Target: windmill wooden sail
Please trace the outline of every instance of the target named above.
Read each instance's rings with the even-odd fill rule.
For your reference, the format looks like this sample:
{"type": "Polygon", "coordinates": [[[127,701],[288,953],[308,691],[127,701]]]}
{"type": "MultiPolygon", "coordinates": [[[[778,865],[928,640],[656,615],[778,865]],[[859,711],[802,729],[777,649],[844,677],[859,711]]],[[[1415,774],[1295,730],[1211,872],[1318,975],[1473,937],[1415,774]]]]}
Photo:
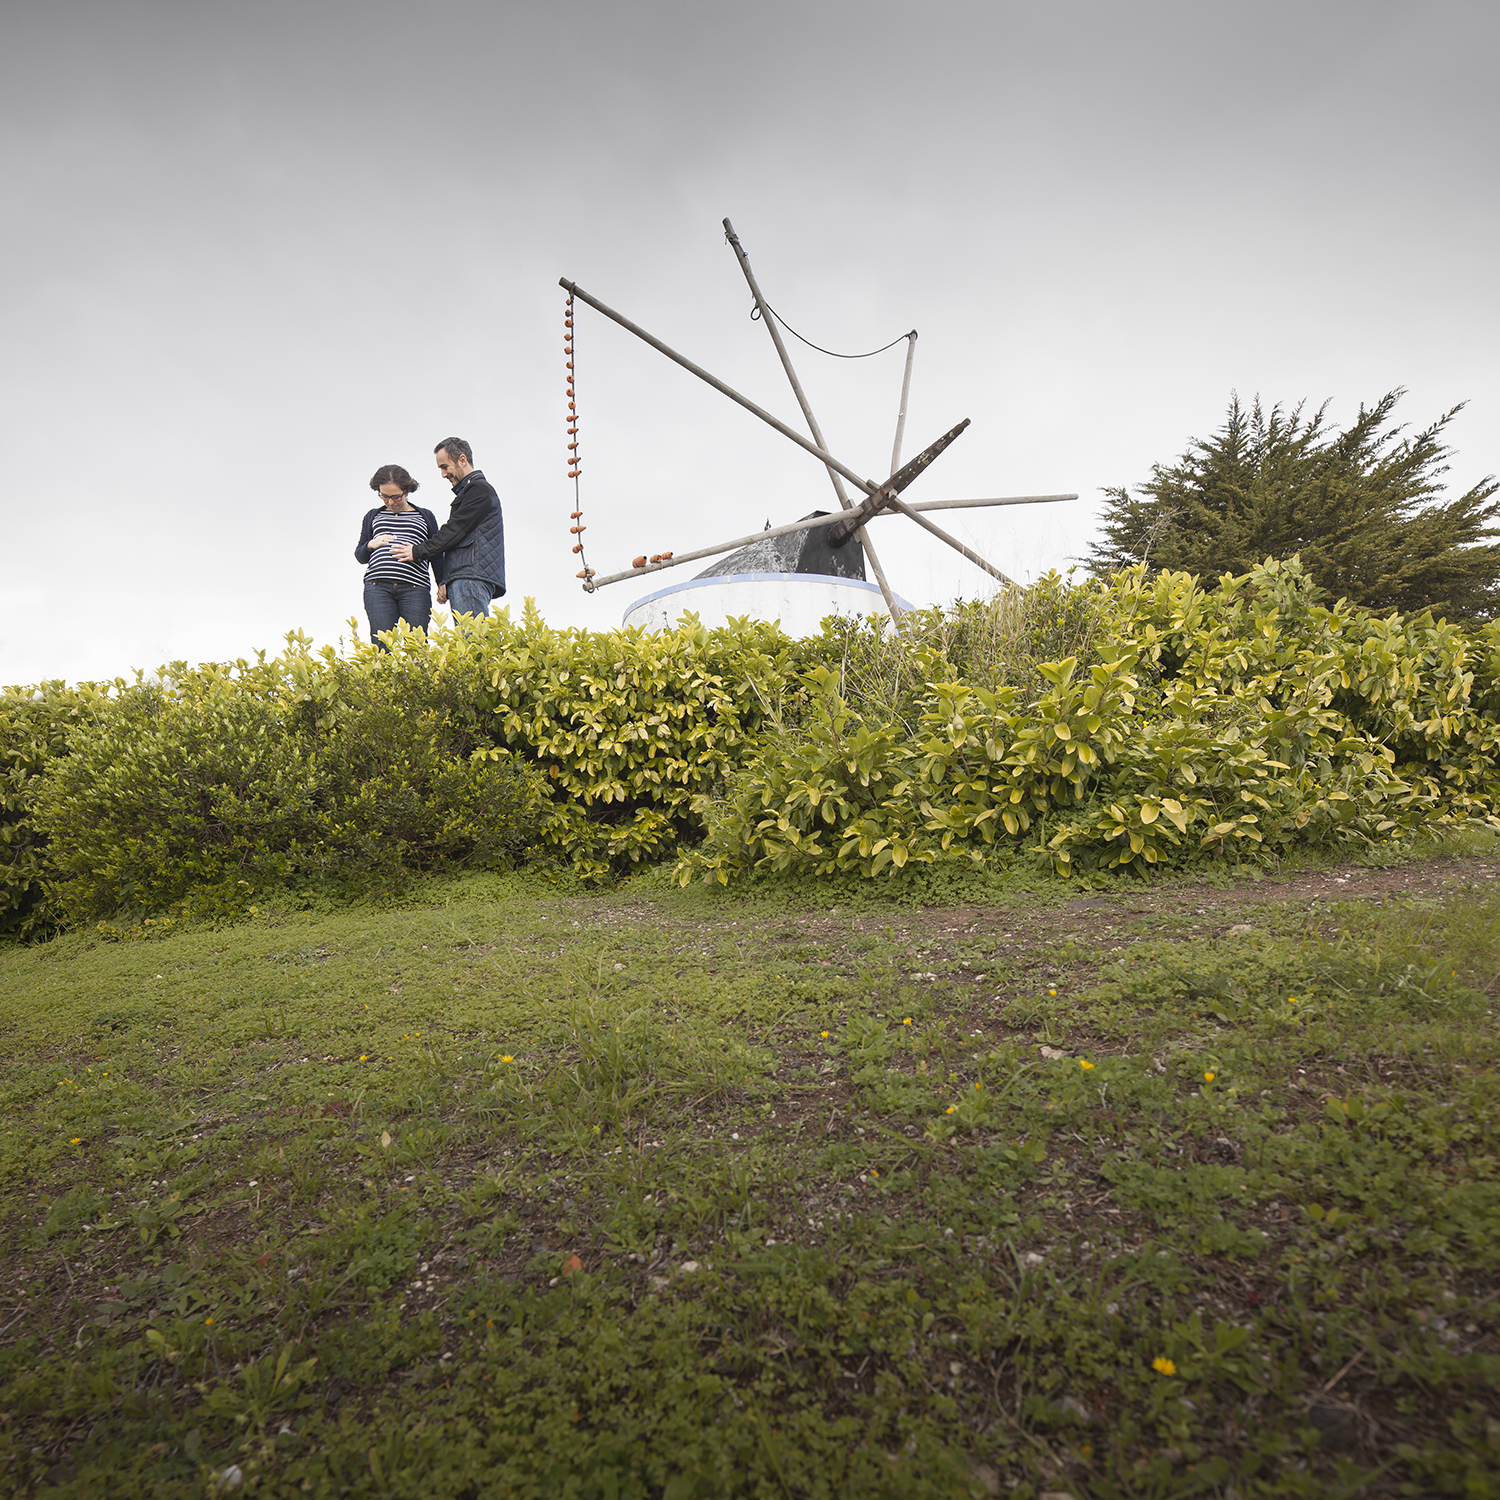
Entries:
{"type": "Polygon", "coordinates": [[[937,509],[1052,503],[1077,499],[1076,493],[908,503],[901,493],[970,425],[966,417],[904,466],[900,459],[917,331],[902,336],[908,345],[889,477],[882,481],[867,479],[835,457],[829,450],[781,336],[782,325],[765,300],[737,234],[727,217],[723,227],[752,292],[756,315],[766,327],[801,408],[810,436],[805,436],[565,277],[559,283],[568,293],[567,319],[569,475],[575,482],[574,552],[583,560],[581,503],[578,499],[578,437],[574,358],[574,300],[584,302],[744,408],[822,462],[841,508],[836,512],[816,512],[792,523],[704,548],[636,557],[630,567],[601,578],[586,562],[579,576],[586,591],[719,555],[722,560],[685,582],[658,589],[626,610],[626,624],[669,625],[671,607],[709,606],[710,615],[746,614],[779,619],[790,629],[789,612],[800,624],[820,607],[812,625],[829,613],[869,613],[869,593],[879,594],[897,629],[909,605],[894,594],[867,530],[871,520],[897,514],[916,523],[1003,584],[1014,580],[925,515],[937,509]],[[723,591],[739,588],[726,605],[723,591]],[[876,585],[865,577],[867,563],[876,585]]]}

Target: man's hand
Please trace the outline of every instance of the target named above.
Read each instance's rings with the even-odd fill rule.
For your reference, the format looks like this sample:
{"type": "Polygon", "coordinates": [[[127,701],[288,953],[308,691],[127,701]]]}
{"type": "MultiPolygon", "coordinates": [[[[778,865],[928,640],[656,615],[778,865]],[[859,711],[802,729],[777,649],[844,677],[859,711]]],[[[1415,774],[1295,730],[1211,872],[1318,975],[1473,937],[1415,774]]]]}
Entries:
{"type": "Polygon", "coordinates": [[[413,559],[413,548],[411,544],[392,540],[391,539],[391,555],[397,561],[403,563],[410,563],[413,559]]]}
{"type": "Polygon", "coordinates": [[[448,596],[448,592],[445,584],[438,584],[436,588],[436,602],[440,605],[447,603],[448,596]]]}

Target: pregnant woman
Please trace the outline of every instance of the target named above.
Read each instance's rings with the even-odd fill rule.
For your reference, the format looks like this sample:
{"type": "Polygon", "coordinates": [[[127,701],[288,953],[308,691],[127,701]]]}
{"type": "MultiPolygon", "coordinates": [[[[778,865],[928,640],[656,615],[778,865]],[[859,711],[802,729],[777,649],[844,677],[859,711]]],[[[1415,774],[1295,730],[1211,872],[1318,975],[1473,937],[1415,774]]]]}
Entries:
{"type": "MultiPolygon", "coordinates": [[[[380,467],[370,481],[370,488],[378,494],[383,505],[366,513],[355,553],[357,561],[367,565],[364,580],[364,605],[369,620],[371,641],[388,650],[378,637],[402,620],[425,631],[430,621],[432,602],[426,562],[398,562],[391,554],[391,543],[404,542],[411,546],[420,545],[439,529],[433,512],[412,505],[408,497],[420,487],[404,467],[392,464],[380,467]]],[[[438,603],[446,602],[443,555],[432,560],[432,571],[438,583],[438,603]]]]}

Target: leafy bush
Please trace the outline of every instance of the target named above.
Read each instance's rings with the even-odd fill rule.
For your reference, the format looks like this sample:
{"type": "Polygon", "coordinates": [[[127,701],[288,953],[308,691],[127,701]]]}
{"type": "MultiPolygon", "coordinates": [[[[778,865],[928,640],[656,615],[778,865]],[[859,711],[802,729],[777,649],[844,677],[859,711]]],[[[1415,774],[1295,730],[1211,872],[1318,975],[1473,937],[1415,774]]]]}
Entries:
{"type": "Polygon", "coordinates": [[[177,906],[201,915],[241,909],[269,886],[311,877],[361,885],[459,864],[508,865],[535,851],[593,878],[671,856],[703,833],[693,800],[713,793],[805,699],[799,680],[810,653],[771,625],[743,621],[712,632],[692,623],[666,633],[553,631],[528,607],[524,620],[465,621],[427,638],[402,631],[389,654],[359,642],[344,659],[293,634],[280,657],[189,670],[181,664],[162,670],[158,684],[117,684],[85,694],[86,711],[63,716],[38,749],[21,694],[4,722],[9,758],[29,769],[7,835],[14,867],[29,858],[34,926],[90,920],[122,911],[139,916],[177,906]],[[40,808],[29,781],[47,789],[40,808]]]}
{"type": "Polygon", "coordinates": [[[794,643],[772,625],[742,620],[712,631],[691,620],[664,632],[551,630],[528,608],[420,635],[400,631],[389,654],[359,642],[346,657],[294,635],[278,658],[162,671],[159,682],[8,693],[0,703],[6,862],[0,869],[0,923],[23,932],[112,914],[237,911],[270,885],[301,880],[390,884],[412,871],[549,859],[594,879],[676,859],[677,878],[727,881],[749,871],[877,876],[920,865],[973,868],[1030,858],[1058,874],[1270,856],[1302,843],[1394,839],[1428,823],[1495,818],[1500,776],[1500,624],[1472,634],[1429,615],[1374,617],[1343,602],[1324,608],[1295,558],[1202,588],[1189,574],[1133,572],[1076,587],[1052,574],[1031,590],[912,617],[899,641],[879,622],[828,621],[820,638],[794,643]]]}
{"type": "Polygon", "coordinates": [[[510,868],[544,835],[548,802],[543,776],[530,764],[490,744],[487,719],[478,705],[474,670],[435,669],[415,636],[394,653],[365,651],[353,661],[324,659],[315,673],[303,675],[291,721],[308,748],[319,775],[322,822],[318,850],[305,853],[300,868],[368,883],[374,877],[397,882],[405,871],[469,865],[510,868]]]}
{"type": "Polygon", "coordinates": [[[670,858],[682,843],[696,842],[704,831],[700,806],[720,794],[727,778],[800,713],[801,674],[815,657],[806,643],[793,642],[774,625],[742,619],[710,631],[691,618],[674,630],[593,632],[549,629],[528,602],[520,624],[504,613],[437,639],[436,671],[479,675],[478,700],[490,716],[488,732],[497,744],[535,761],[552,783],[554,801],[545,845],[584,875],[599,876],[670,858]]]}
{"type": "Polygon", "coordinates": [[[303,745],[287,733],[276,703],[242,690],[231,679],[210,677],[199,695],[151,686],[130,688],[72,737],[72,753],[58,757],[43,777],[33,822],[47,839],[57,907],[68,923],[94,919],[122,911],[148,915],[189,899],[196,911],[236,910],[265,885],[283,880],[297,868],[299,854],[317,839],[319,777],[303,745]]]}
{"type": "Polygon", "coordinates": [[[44,770],[65,752],[69,730],[92,716],[108,690],[90,683],[71,688],[59,681],[48,681],[34,689],[12,688],[0,695],[0,932],[16,932],[26,936],[48,929],[55,917],[49,894],[50,867],[46,839],[34,824],[36,799],[44,770]]]}
{"type": "MultiPolygon", "coordinates": [[[[769,747],[747,768],[726,800],[701,809],[711,820],[708,840],[678,865],[678,878],[725,881],[746,870],[885,873],[954,856],[1003,861],[1026,848],[1059,873],[1237,857],[1339,838],[1390,839],[1432,822],[1494,817],[1500,779],[1496,723],[1470,702],[1479,656],[1465,632],[1429,617],[1375,619],[1343,604],[1331,610],[1314,604],[1311,581],[1297,563],[1268,562],[1205,593],[1188,574],[1125,575],[1111,584],[1107,639],[1086,674],[1075,657],[1034,667],[1052,686],[1028,705],[1011,685],[992,689],[935,675],[936,655],[924,658],[930,676],[911,733],[887,715],[856,713],[825,666],[808,675],[818,703],[802,744],[769,747]]],[[[1485,672],[1495,656],[1486,636],[1485,672]]]]}
{"type": "Polygon", "coordinates": [[[541,779],[531,767],[484,743],[449,683],[409,651],[399,658],[368,651],[353,662],[311,658],[300,641],[276,661],[166,671],[160,683],[125,686],[99,701],[40,780],[31,821],[32,838],[45,841],[52,915],[70,924],[123,913],[140,918],[173,909],[198,917],[239,911],[270,888],[312,875],[348,888],[400,882],[406,872],[466,864],[507,867],[540,837],[547,802],[541,779]]]}

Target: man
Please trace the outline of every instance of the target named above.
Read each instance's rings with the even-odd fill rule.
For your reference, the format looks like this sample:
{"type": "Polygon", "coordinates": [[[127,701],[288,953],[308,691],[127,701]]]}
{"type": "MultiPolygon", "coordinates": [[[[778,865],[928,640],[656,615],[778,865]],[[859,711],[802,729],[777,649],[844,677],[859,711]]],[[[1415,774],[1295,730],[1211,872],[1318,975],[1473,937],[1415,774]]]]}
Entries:
{"type": "Polygon", "coordinates": [[[391,555],[400,562],[425,562],[444,555],[444,582],[437,587],[437,603],[448,603],[454,614],[464,613],[487,617],[492,599],[505,594],[504,543],[503,519],[498,496],[481,471],[473,467],[471,446],[459,437],[445,438],[434,450],[438,468],[455,492],[448,521],[422,544],[392,543],[391,555]]]}

